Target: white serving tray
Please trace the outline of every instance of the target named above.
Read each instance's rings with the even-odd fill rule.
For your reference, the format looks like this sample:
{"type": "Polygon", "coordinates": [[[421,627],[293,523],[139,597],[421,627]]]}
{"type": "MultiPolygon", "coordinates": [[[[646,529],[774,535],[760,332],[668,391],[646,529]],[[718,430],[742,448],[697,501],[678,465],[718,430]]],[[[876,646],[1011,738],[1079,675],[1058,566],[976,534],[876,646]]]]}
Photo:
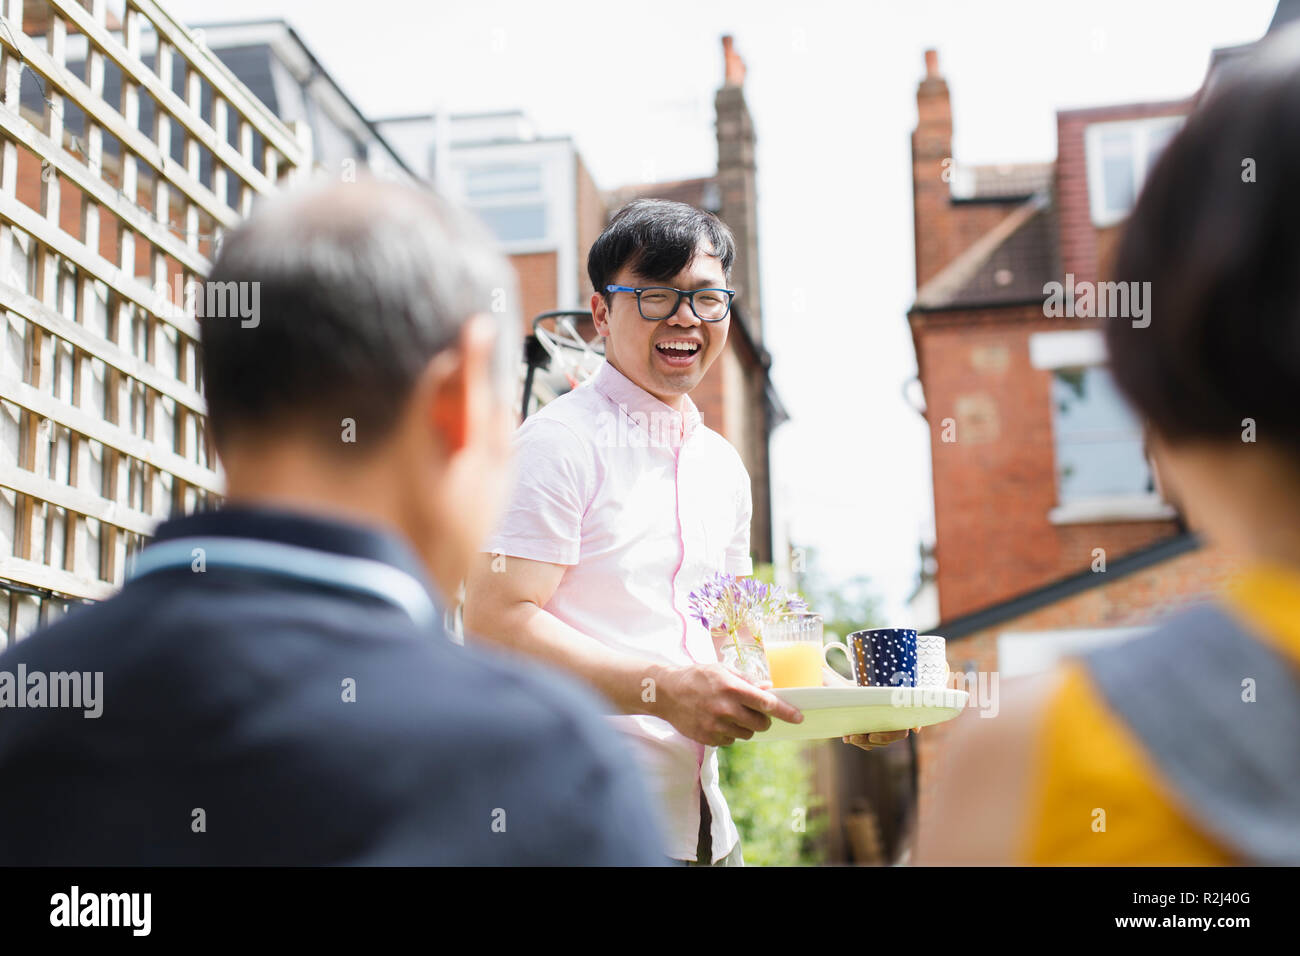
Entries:
{"type": "Polygon", "coordinates": [[[769,730],[754,734],[750,741],[763,741],[835,738],[853,734],[903,730],[940,723],[957,717],[968,702],[969,692],[949,688],[931,687],[847,687],[812,687],[772,689],[772,693],[799,709],[804,717],[803,723],[793,724],[774,718],[769,730]]]}

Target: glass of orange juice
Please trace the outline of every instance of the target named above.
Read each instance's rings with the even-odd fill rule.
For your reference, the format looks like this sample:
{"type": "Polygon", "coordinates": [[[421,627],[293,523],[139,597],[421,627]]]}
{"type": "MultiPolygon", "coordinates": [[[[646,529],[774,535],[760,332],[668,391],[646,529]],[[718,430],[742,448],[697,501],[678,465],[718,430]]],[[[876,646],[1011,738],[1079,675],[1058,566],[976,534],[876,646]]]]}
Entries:
{"type": "Polygon", "coordinates": [[[809,612],[791,612],[768,620],[763,627],[763,643],[769,666],[771,680],[774,688],[823,686],[823,620],[820,614],[809,612]]]}

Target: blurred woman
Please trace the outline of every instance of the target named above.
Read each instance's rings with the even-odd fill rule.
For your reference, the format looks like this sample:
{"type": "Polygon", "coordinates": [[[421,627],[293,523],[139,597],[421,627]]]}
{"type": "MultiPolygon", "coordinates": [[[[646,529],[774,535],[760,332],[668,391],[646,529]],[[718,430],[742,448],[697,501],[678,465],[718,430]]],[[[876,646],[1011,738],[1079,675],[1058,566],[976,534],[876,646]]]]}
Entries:
{"type": "Polygon", "coordinates": [[[1156,164],[1123,234],[1112,279],[1150,284],[1150,324],[1110,319],[1105,333],[1114,379],[1146,424],[1150,453],[1165,497],[1179,507],[1192,529],[1245,559],[1240,572],[1216,602],[1182,612],[1136,641],[1072,658],[1056,670],[1004,689],[1000,718],[984,721],[969,713],[953,725],[933,813],[921,823],[917,859],[920,863],[1119,864],[1300,864],[1300,220],[1300,27],[1269,39],[1227,75],[1220,74],[1156,164]]]}

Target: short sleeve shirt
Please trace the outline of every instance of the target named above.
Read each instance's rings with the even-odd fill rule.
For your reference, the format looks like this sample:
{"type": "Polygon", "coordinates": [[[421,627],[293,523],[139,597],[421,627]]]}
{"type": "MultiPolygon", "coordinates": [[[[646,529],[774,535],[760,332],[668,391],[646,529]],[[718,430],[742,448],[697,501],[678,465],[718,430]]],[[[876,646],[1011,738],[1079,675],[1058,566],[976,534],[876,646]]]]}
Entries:
{"type": "MultiPolygon", "coordinates": [[[[716,572],[750,575],[749,531],[752,508],[749,477],[735,448],[703,423],[688,395],[680,413],[656,399],[606,362],[592,378],[527,419],[515,436],[517,478],[506,513],[488,548],[491,552],[568,566],[546,610],[580,632],[613,649],[655,663],[675,665],[716,661],[716,652],[708,630],[689,615],[689,594],[716,572]]],[[[669,838],[668,855],[682,859],[695,859],[702,787],[710,808],[713,857],[720,860],[739,839],[720,789],[715,748],[695,743],[658,717],[621,715],[609,718],[634,742],[652,791],[659,796],[669,838]]]]}

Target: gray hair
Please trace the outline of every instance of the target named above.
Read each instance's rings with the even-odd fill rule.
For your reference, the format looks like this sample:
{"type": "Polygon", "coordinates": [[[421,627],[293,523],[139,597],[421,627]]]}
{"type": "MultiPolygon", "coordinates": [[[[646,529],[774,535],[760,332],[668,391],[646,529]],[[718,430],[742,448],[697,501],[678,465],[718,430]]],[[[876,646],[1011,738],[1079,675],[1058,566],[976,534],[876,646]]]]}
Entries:
{"type": "Polygon", "coordinates": [[[370,179],[355,183],[320,182],[263,200],[251,217],[223,239],[208,285],[247,294],[257,306],[252,317],[204,314],[200,319],[204,380],[212,431],[219,444],[234,434],[278,428],[303,429],[337,444],[341,418],[355,420],[357,441],[370,444],[385,437],[396,422],[419,376],[435,356],[455,343],[470,316],[488,313],[498,324],[494,374],[502,400],[512,400],[519,367],[521,334],[515,274],[486,228],[470,215],[427,189],[370,179]]]}

